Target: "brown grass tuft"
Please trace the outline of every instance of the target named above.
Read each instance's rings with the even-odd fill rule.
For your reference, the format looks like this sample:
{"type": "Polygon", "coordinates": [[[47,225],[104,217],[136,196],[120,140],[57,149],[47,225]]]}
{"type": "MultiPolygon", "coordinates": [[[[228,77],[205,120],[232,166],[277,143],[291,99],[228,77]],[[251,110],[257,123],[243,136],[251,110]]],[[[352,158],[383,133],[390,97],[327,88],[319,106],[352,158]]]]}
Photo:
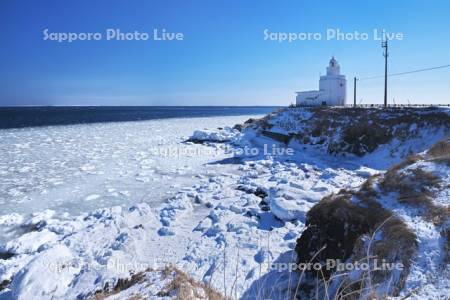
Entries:
{"type": "MultiPolygon", "coordinates": [[[[227,300],[222,295],[209,286],[203,283],[197,281],[188,276],[187,274],[172,266],[167,266],[161,271],[164,278],[173,278],[157,295],[157,297],[176,297],[176,299],[185,300],[199,299],[218,300],[227,300]]],[[[136,284],[145,283],[146,272],[156,272],[155,270],[149,269],[148,270],[132,275],[131,278],[119,279],[116,285],[111,289],[106,285],[104,289],[96,293],[92,298],[94,300],[101,300],[119,293],[131,287],[136,284]]],[[[126,300],[137,300],[144,299],[141,295],[134,295],[126,300]]]]}
{"type": "Polygon", "coordinates": [[[210,287],[203,283],[196,281],[190,277],[185,273],[171,266],[167,266],[163,271],[166,275],[166,278],[172,274],[174,275],[174,279],[166,286],[164,290],[158,293],[158,296],[162,297],[166,297],[171,295],[173,291],[177,291],[177,299],[184,300],[199,299],[205,298],[209,300],[225,300],[225,298],[219,293],[210,287]]]}
{"type": "MultiPolygon", "coordinates": [[[[417,249],[416,235],[404,222],[382,207],[376,200],[381,195],[373,188],[384,178],[380,175],[374,175],[367,180],[358,191],[341,190],[338,194],[333,194],[324,198],[308,212],[307,221],[307,228],[297,242],[296,250],[299,263],[324,261],[328,259],[337,259],[356,262],[366,261],[373,264],[375,257],[378,262],[383,261],[387,263],[402,263],[404,268],[399,277],[390,291],[390,295],[397,295],[403,287],[409,270],[411,260],[417,249]],[[313,259],[311,253],[318,253],[313,259]],[[367,239],[372,236],[368,246],[367,239]],[[378,233],[382,235],[375,238],[378,233]]],[[[338,278],[339,286],[337,293],[339,299],[358,299],[374,293],[376,286],[387,281],[393,275],[391,270],[371,270],[362,275],[357,281],[353,281],[345,275],[338,278]]],[[[312,276],[324,277],[327,285],[337,274],[332,270],[324,270],[312,276]]],[[[419,172],[417,176],[437,184],[428,175],[419,172]]],[[[306,282],[300,285],[303,290],[311,289],[306,282]]],[[[393,169],[391,174],[396,174],[400,167],[393,169]]],[[[408,164],[413,163],[418,158],[411,158],[408,164]]]]}
{"type": "Polygon", "coordinates": [[[387,171],[383,179],[381,180],[380,185],[384,193],[398,193],[398,202],[413,206],[424,210],[424,216],[436,225],[441,225],[450,215],[450,211],[448,207],[444,207],[434,204],[433,199],[437,190],[441,189],[443,184],[441,178],[431,173],[419,168],[413,168],[403,172],[403,168],[407,167],[420,159],[420,156],[415,156],[393,167],[387,171]]]}
{"type": "MultiPolygon", "coordinates": [[[[107,283],[106,285],[102,291],[97,291],[93,297],[91,298],[97,300],[101,300],[125,290],[136,284],[143,282],[145,278],[145,272],[140,272],[135,274],[134,274],[129,278],[122,278],[117,281],[116,285],[112,288],[111,289],[107,283]]],[[[152,271],[150,269],[146,271],[152,271]]],[[[130,300],[132,299],[127,299],[130,300]]]]}
{"type": "Polygon", "coordinates": [[[444,265],[448,264],[450,261],[450,227],[447,227],[441,231],[441,236],[443,237],[444,241],[444,252],[445,254],[443,264],[444,262],[444,265]]]}
{"type": "Polygon", "coordinates": [[[437,143],[431,148],[427,151],[427,158],[432,161],[435,161],[440,163],[444,163],[450,166],[450,138],[447,138],[437,143]]]}

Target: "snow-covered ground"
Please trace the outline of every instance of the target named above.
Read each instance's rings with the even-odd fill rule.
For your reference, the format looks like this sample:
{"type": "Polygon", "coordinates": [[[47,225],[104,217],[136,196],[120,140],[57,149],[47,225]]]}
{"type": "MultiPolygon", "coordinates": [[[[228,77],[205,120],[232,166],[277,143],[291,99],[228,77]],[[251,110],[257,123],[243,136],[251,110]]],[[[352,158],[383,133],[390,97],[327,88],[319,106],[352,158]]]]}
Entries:
{"type": "Polygon", "coordinates": [[[211,128],[241,122],[246,118],[228,118],[200,119],[184,123],[180,120],[167,122],[164,127],[151,121],[147,122],[60,127],[28,130],[13,130],[5,132],[5,145],[19,156],[4,160],[11,168],[4,171],[17,175],[6,182],[12,184],[6,190],[14,189],[29,193],[9,195],[6,213],[38,211],[47,208],[55,210],[35,213],[33,218],[10,214],[0,218],[0,222],[25,234],[5,244],[2,251],[13,257],[0,263],[0,282],[14,277],[11,294],[16,298],[33,296],[38,285],[42,295],[74,298],[80,294],[88,294],[103,288],[106,282],[113,284],[117,279],[129,276],[130,271],[141,271],[151,267],[175,264],[198,279],[210,282],[223,293],[230,282],[236,281],[232,294],[242,295],[267,269],[267,262],[292,249],[304,225],[302,221],[307,210],[324,196],[341,188],[359,185],[367,175],[359,176],[351,163],[352,169],[332,169],[333,160],[323,161],[307,152],[273,157],[263,155],[263,148],[258,156],[246,156],[238,163],[222,152],[217,156],[200,155],[173,157],[155,157],[148,152],[156,142],[165,146],[198,148],[214,154],[222,144],[203,145],[182,143],[195,128],[211,128]],[[262,197],[255,195],[258,189],[267,194],[272,208],[280,219],[261,208],[262,197]],[[117,204],[123,207],[107,208],[76,216],[71,207],[76,206],[75,212],[83,212],[95,207],[107,207],[117,204]],[[67,267],[62,271],[46,267],[46,276],[41,277],[44,262],[56,267],[60,264],[67,267]],[[299,198],[302,203],[293,206],[283,199],[299,198]],[[20,173],[18,168],[27,163],[30,172],[20,173]],[[300,219],[285,223],[291,213],[300,219]],[[30,149],[39,150],[32,155],[30,149]]]}
{"type": "Polygon", "coordinates": [[[1,146],[10,154],[0,158],[0,170],[2,177],[2,214],[0,224],[6,230],[0,252],[0,299],[84,299],[138,272],[156,270],[173,265],[200,281],[212,286],[224,295],[235,298],[276,298],[276,294],[266,294],[268,285],[289,290],[293,285],[295,273],[274,275],[268,270],[271,262],[293,262],[295,242],[305,227],[305,217],[308,210],[325,196],[344,188],[356,188],[371,175],[380,171],[363,165],[362,160],[327,155],[310,146],[293,145],[293,153],[281,153],[282,145],[249,132],[244,135],[229,128],[217,129],[243,122],[247,117],[229,117],[82,125],[33,129],[9,130],[1,132],[1,146]],[[156,144],[161,149],[180,151],[180,155],[154,154],[156,144]],[[194,142],[183,142],[194,133],[194,142]],[[232,149],[237,155],[225,153],[224,149],[232,149]],[[193,133],[202,127],[210,130],[193,133]]]}

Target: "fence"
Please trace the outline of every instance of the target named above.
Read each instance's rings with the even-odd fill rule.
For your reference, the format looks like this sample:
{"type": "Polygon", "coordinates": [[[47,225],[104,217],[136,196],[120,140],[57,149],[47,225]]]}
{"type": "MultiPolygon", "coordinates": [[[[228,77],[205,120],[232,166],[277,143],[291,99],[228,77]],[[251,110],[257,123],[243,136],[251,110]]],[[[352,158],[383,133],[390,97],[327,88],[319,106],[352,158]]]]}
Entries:
{"type": "MultiPolygon", "coordinates": [[[[344,104],[346,105],[340,107],[352,107],[373,108],[381,108],[388,107],[392,108],[411,107],[450,107],[450,104],[389,104],[386,106],[383,104],[357,104],[356,106],[353,104],[344,104]]],[[[292,104],[288,106],[291,107],[310,107],[327,106],[325,105],[302,105],[292,104]]]]}

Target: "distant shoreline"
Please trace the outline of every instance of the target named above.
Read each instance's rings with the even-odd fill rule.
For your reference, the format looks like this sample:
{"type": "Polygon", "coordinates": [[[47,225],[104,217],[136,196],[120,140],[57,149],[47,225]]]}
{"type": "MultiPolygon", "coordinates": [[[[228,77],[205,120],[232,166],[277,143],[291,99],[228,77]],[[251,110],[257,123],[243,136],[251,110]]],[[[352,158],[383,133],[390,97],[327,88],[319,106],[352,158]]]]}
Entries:
{"type": "Polygon", "coordinates": [[[14,106],[9,107],[0,107],[0,129],[5,129],[63,125],[68,125],[115,122],[140,121],[161,119],[178,118],[213,117],[248,115],[265,115],[281,107],[277,106],[170,106],[14,106]]]}

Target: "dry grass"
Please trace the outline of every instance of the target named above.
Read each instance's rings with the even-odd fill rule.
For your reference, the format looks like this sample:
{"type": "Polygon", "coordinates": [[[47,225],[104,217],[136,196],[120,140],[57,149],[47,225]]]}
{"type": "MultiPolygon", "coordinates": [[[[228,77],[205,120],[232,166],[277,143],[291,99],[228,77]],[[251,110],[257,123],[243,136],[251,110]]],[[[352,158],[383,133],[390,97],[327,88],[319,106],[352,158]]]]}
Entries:
{"type": "Polygon", "coordinates": [[[401,162],[389,168],[389,169],[386,174],[386,176],[390,176],[389,174],[398,172],[400,170],[417,162],[424,159],[423,158],[423,157],[417,154],[412,154],[414,155],[410,155],[405,159],[401,162]]]}
{"type": "MultiPolygon", "coordinates": [[[[400,219],[390,216],[366,234],[361,235],[356,241],[353,248],[351,256],[346,260],[342,260],[349,262],[369,263],[373,268],[364,271],[355,279],[347,276],[349,272],[336,272],[328,276],[321,270],[314,275],[310,274],[305,274],[302,270],[294,295],[298,295],[300,291],[305,292],[304,296],[313,299],[383,299],[392,295],[396,297],[403,287],[409,271],[410,263],[411,259],[417,248],[416,236],[400,219]],[[374,268],[374,259],[383,260],[387,263],[402,263],[404,268],[399,277],[399,280],[392,284],[389,294],[381,295],[376,290],[379,285],[389,283],[393,272],[389,270],[379,270],[374,268]],[[335,294],[331,297],[327,291],[333,282],[337,285],[335,294]],[[316,282],[315,287],[310,285],[314,278],[316,282]],[[383,238],[375,238],[379,232],[383,238]],[[301,282],[304,277],[306,282],[301,282]],[[368,243],[366,237],[370,237],[368,243]],[[319,285],[321,286],[319,293],[319,285]]],[[[315,252],[310,254],[310,258],[309,262],[320,261],[320,257],[324,258],[323,254],[330,245],[326,244],[315,252]]]]}
{"type": "MultiPolygon", "coordinates": [[[[411,259],[416,251],[418,245],[417,244],[416,235],[400,219],[393,217],[388,220],[383,226],[381,231],[382,239],[378,240],[372,242],[370,254],[379,259],[383,259],[389,263],[401,262],[405,268],[402,272],[399,280],[392,288],[392,293],[395,297],[403,289],[405,281],[409,272],[409,268],[411,263],[411,259]]],[[[384,281],[391,275],[389,271],[377,270],[379,271],[372,272],[372,285],[378,284],[384,281]]]]}
{"type": "Polygon", "coordinates": [[[391,130],[387,130],[383,127],[376,123],[363,122],[355,126],[348,126],[344,128],[342,140],[348,145],[348,151],[357,155],[362,156],[366,153],[373,152],[380,145],[389,143],[393,138],[393,134],[391,130]]]}
{"type": "Polygon", "coordinates": [[[450,261],[450,227],[446,228],[441,231],[441,236],[443,237],[444,241],[444,254],[445,252],[444,260],[444,264],[448,264],[450,261]]]}
{"type": "MultiPolygon", "coordinates": [[[[172,278],[169,282],[157,295],[157,297],[174,297],[175,299],[186,300],[202,299],[215,300],[226,300],[226,298],[209,286],[201,282],[196,281],[187,275],[187,274],[172,266],[166,266],[162,271],[162,275],[163,279],[172,278]]],[[[96,293],[91,299],[96,300],[102,300],[126,290],[134,285],[145,283],[146,277],[146,272],[160,272],[151,269],[145,270],[147,271],[137,273],[126,279],[119,279],[116,285],[111,289],[107,284],[103,290],[96,293]]],[[[125,300],[137,300],[144,299],[141,295],[134,295],[125,300]]]]}
{"type": "MultiPolygon", "coordinates": [[[[357,192],[342,190],[337,194],[326,197],[308,213],[307,222],[308,226],[298,241],[296,250],[299,257],[299,263],[306,262],[312,258],[312,253],[317,253],[313,258],[317,261],[323,261],[330,258],[352,261],[370,261],[375,258],[390,263],[401,263],[405,267],[395,282],[390,282],[393,273],[389,270],[379,270],[366,272],[359,275],[357,280],[352,280],[343,273],[321,271],[316,273],[317,278],[323,277],[323,286],[328,287],[332,280],[338,280],[339,286],[334,299],[357,299],[364,298],[397,296],[404,286],[412,260],[418,246],[415,233],[400,219],[394,216],[377,202],[378,198],[382,196],[374,187],[379,186],[382,193],[392,193],[397,194],[397,202],[423,209],[425,219],[439,226],[448,221],[450,217],[449,208],[435,205],[432,199],[438,191],[449,186],[438,176],[419,167],[410,167],[421,160],[426,160],[440,163],[445,162],[450,152],[449,139],[438,143],[429,150],[425,156],[411,156],[401,163],[392,167],[383,175],[377,175],[370,177],[357,192]],[[375,293],[378,286],[387,282],[391,285],[389,295],[380,295],[375,293]],[[380,231],[378,238],[374,239],[376,231],[380,231]],[[366,240],[371,236],[368,247],[366,240]],[[321,249],[325,244],[327,249],[321,249]]],[[[441,231],[444,243],[445,262],[450,261],[450,231],[447,227],[441,231]]],[[[302,289],[309,288],[305,285],[302,289]]]]}
{"type": "MultiPolygon", "coordinates": [[[[140,273],[134,274],[129,278],[121,279],[120,278],[114,287],[112,288],[111,289],[107,283],[106,285],[102,291],[100,291],[96,292],[92,299],[98,300],[102,300],[107,298],[108,297],[116,294],[129,288],[134,285],[142,282],[145,278],[145,272],[139,272],[140,273]]],[[[138,298],[134,298],[133,300],[140,299],[138,298]]],[[[149,270],[145,271],[154,271],[149,269],[149,270]]]]}
{"type": "Polygon", "coordinates": [[[184,300],[200,299],[217,300],[225,300],[226,298],[216,291],[209,286],[201,282],[196,281],[183,272],[173,267],[169,266],[164,269],[165,276],[168,277],[172,275],[174,277],[172,281],[166,286],[164,290],[158,293],[158,296],[162,297],[166,297],[171,295],[175,290],[177,293],[177,299],[184,300]]]}
{"type": "Polygon", "coordinates": [[[356,280],[346,276],[346,273],[340,273],[332,276],[330,281],[334,279],[340,280],[339,286],[333,299],[383,299],[389,296],[398,296],[399,292],[403,289],[405,281],[409,272],[412,257],[416,251],[417,247],[416,235],[399,219],[391,215],[368,233],[359,237],[355,243],[352,254],[349,260],[353,262],[362,262],[372,264],[372,268],[361,273],[356,280]],[[392,270],[382,270],[373,268],[376,259],[380,264],[380,260],[386,263],[402,263],[404,268],[399,277],[399,280],[389,285],[390,289],[389,294],[381,295],[376,290],[380,285],[388,283],[392,275],[392,270]],[[375,238],[376,234],[381,234],[381,238],[375,238]]]}
{"type": "Polygon", "coordinates": [[[404,203],[415,204],[421,204],[419,200],[424,197],[425,197],[424,201],[432,202],[430,198],[433,194],[432,188],[440,188],[441,179],[437,176],[431,173],[418,168],[409,170],[406,174],[400,170],[388,171],[380,184],[385,192],[396,192],[400,194],[399,201],[404,203]],[[414,201],[415,197],[417,199],[416,203],[414,201]]]}
{"type": "MultiPolygon", "coordinates": [[[[433,200],[437,191],[443,188],[447,188],[439,177],[431,173],[419,168],[408,169],[407,173],[403,172],[404,168],[411,165],[419,160],[424,158],[418,156],[413,156],[401,163],[389,169],[381,181],[380,186],[384,193],[398,193],[398,202],[413,206],[424,210],[424,216],[427,220],[431,221],[436,225],[441,225],[450,215],[450,211],[449,207],[444,207],[434,204],[433,200]]],[[[437,149],[442,149],[439,142],[439,147],[433,146],[433,153],[442,153],[442,151],[437,149]]]]}
{"type": "Polygon", "coordinates": [[[441,163],[444,163],[450,166],[450,138],[441,141],[437,143],[431,148],[427,151],[427,159],[433,161],[441,163]]]}
{"type": "MultiPolygon", "coordinates": [[[[431,107],[427,108],[412,108],[404,107],[390,108],[332,107],[297,107],[283,108],[260,119],[249,119],[243,124],[239,124],[234,128],[241,130],[251,127],[261,132],[270,130],[273,126],[271,121],[291,134],[289,136],[304,144],[326,144],[328,153],[352,153],[359,156],[372,152],[381,145],[389,143],[395,138],[403,141],[418,135],[420,130],[416,128],[440,128],[450,132],[450,116],[438,108],[431,107]],[[306,119],[300,114],[306,111],[313,114],[310,118],[306,119]],[[289,118],[283,118],[283,114],[289,114],[289,118]],[[336,130],[340,131],[340,135],[336,137],[336,130]],[[414,123],[416,130],[412,127],[414,123]]],[[[283,142],[290,139],[269,133],[269,138],[279,139],[283,142]]]]}
{"type": "MultiPolygon", "coordinates": [[[[254,127],[258,127],[263,130],[267,130],[271,128],[273,126],[268,122],[271,117],[272,114],[269,114],[264,117],[259,119],[251,118],[245,121],[244,124],[240,124],[235,128],[241,131],[246,128],[251,126],[254,127]]],[[[276,111],[278,112],[274,112],[273,114],[279,113],[282,111],[276,111]]]]}
{"type": "MultiPolygon", "coordinates": [[[[414,123],[416,128],[442,128],[450,132],[450,116],[438,108],[408,108],[404,107],[380,109],[381,108],[325,107],[300,108],[310,112],[314,115],[308,120],[302,120],[307,122],[301,131],[293,133],[301,143],[312,143],[303,139],[304,136],[315,137],[321,137],[319,140],[328,141],[328,151],[331,153],[349,152],[360,156],[372,152],[381,145],[391,142],[394,137],[400,140],[406,140],[417,134],[419,130],[411,128],[414,123]],[[333,140],[337,129],[341,130],[341,135],[337,140],[333,140]]],[[[282,127],[295,127],[295,121],[292,121],[287,124],[277,124],[282,127]]],[[[289,108],[293,116],[298,108],[289,108]]]]}
{"type": "MultiPolygon", "coordinates": [[[[380,205],[376,200],[380,195],[372,187],[381,180],[380,175],[376,175],[369,178],[357,192],[342,190],[338,193],[326,197],[310,210],[307,219],[307,228],[298,240],[296,249],[299,263],[305,263],[311,260],[319,262],[329,259],[339,259],[343,261],[349,260],[354,262],[361,261],[373,262],[374,258],[391,263],[401,262],[405,268],[402,272],[399,279],[391,289],[391,295],[396,295],[402,289],[408,273],[411,259],[417,249],[416,235],[408,228],[406,224],[380,205]],[[377,230],[381,234],[381,238],[374,239],[377,230]],[[371,236],[368,250],[366,238],[371,236]],[[319,253],[312,257],[312,253],[319,253]]],[[[311,275],[322,279],[325,290],[332,280],[338,280],[340,284],[335,299],[358,299],[362,297],[368,297],[375,292],[377,286],[389,280],[393,271],[370,271],[363,274],[354,282],[344,274],[340,274],[341,278],[335,278],[336,274],[334,270],[324,270],[311,275]]],[[[302,290],[312,289],[306,282],[300,286],[302,290]]]]}
{"type": "Polygon", "coordinates": [[[318,137],[328,135],[330,134],[330,131],[334,130],[332,121],[328,119],[319,119],[314,121],[312,130],[311,131],[311,136],[314,137],[318,137]]]}
{"type": "MultiPolygon", "coordinates": [[[[326,244],[327,248],[317,258],[320,260],[328,258],[342,259],[344,260],[349,258],[353,252],[353,248],[358,238],[373,231],[380,223],[393,216],[392,214],[375,201],[369,200],[370,194],[367,190],[362,193],[358,193],[342,190],[337,194],[333,194],[326,197],[322,200],[308,212],[307,223],[308,228],[298,241],[296,249],[300,262],[307,262],[310,258],[310,253],[314,253],[319,248],[326,244]],[[353,196],[357,198],[362,202],[358,203],[351,200],[353,196]],[[359,199],[359,195],[364,195],[365,200],[359,199]]],[[[398,226],[400,220],[388,222],[385,227],[398,226]]]]}

